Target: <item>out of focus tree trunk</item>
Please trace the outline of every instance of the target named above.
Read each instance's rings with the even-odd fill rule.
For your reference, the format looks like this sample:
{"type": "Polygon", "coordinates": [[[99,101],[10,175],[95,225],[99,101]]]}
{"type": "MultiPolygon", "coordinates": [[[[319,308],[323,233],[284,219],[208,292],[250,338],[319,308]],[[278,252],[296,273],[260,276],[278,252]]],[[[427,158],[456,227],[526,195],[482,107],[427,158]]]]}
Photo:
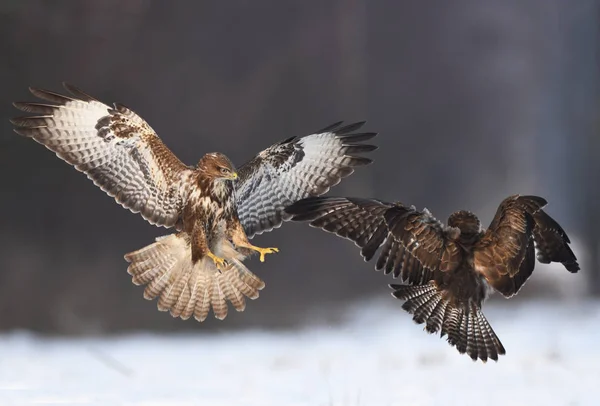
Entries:
{"type": "MultiPolygon", "coordinates": [[[[584,237],[589,247],[589,256],[587,265],[590,273],[591,283],[591,293],[595,296],[600,296],[600,235],[599,233],[600,223],[600,121],[600,108],[596,125],[596,129],[595,133],[590,133],[588,140],[588,153],[590,157],[584,161],[588,163],[587,178],[588,188],[586,204],[582,211],[589,214],[589,219],[585,224],[585,228],[584,237]]],[[[600,107],[600,101],[596,106],[600,107]]]]}

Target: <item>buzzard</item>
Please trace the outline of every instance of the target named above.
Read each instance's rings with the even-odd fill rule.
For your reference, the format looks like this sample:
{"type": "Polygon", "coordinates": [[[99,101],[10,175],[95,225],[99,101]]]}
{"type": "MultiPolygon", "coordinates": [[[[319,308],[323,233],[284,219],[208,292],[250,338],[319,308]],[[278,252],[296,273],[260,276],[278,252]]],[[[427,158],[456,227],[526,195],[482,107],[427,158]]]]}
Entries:
{"type": "Polygon", "coordinates": [[[419,211],[414,207],[372,199],[328,197],[306,198],[285,209],[294,221],[309,221],[311,225],[352,241],[358,246],[365,261],[371,260],[381,246],[375,268],[400,279],[405,284],[392,284],[393,296],[404,301],[402,308],[413,315],[413,320],[419,324],[425,323],[426,332],[447,335],[447,341],[461,353],[466,353],[474,360],[498,360],[498,355],[505,355],[505,349],[481,311],[482,305],[492,288],[508,298],[516,294],[531,275],[535,265],[535,249],[540,263],[561,262],[570,273],[576,273],[579,269],[576,257],[569,246],[570,240],[560,225],[543,210],[547,203],[542,197],[513,195],[502,201],[488,229],[482,229],[479,219],[472,212],[461,210],[450,215],[447,226],[435,219],[427,209],[419,211]]]}
{"type": "Polygon", "coordinates": [[[87,175],[93,182],[124,207],[135,213],[140,213],[150,224],[175,229],[176,233],[157,238],[155,243],[125,255],[134,285],[145,285],[144,298],[151,300],[158,297],[158,310],[170,312],[172,316],[187,319],[192,316],[199,321],[205,321],[211,307],[216,318],[224,319],[228,313],[228,300],[238,312],[245,309],[245,297],[256,299],[264,283],[241,262],[255,251],[263,262],[265,254],[277,252],[278,248],[263,248],[252,245],[249,240],[258,234],[277,228],[290,217],[282,209],[302,198],[321,195],[353,172],[355,168],[369,164],[371,160],[360,154],[376,150],[375,146],[362,143],[377,135],[371,132],[355,133],[365,122],[344,126],[339,122],[308,136],[288,138],[267,148],[237,170],[229,159],[221,153],[208,153],[194,166],[185,165],[168,149],[147,122],[130,109],[120,104],[110,107],[72,85],[63,84],[70,96],[30,87],[31,93],[45,103],[16,102],[15,108],[34,115],[11,120],[17,133],[41,143],[62,159],[87,175]]]}

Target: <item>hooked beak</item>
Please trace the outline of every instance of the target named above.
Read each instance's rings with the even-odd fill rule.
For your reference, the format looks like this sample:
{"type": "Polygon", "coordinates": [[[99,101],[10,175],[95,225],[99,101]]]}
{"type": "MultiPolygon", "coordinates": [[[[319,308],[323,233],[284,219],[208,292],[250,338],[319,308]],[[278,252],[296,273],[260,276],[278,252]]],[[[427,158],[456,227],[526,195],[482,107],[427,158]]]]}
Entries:
{"type": "Polygon", "coordinates": [[[228,177],[228,178],[226,179],[235,180],[239,177],[238,176],[237,172],[232,172],[228,177]]]}

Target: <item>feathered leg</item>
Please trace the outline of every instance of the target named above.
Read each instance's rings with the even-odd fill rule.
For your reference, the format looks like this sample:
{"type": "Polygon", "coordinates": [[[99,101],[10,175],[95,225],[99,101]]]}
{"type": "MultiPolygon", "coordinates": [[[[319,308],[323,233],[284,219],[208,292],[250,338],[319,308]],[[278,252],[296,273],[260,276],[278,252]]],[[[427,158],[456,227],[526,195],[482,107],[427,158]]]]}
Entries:
{"type": "Polygon", "coordinates": [[[258,252],[260,255],[260,261],[264,263],[264,258],[266,254],[274,253],[279,252],[279,249],[274,247],[264,248],[258,247],[251,244],[248,239],[243,227],[237,218],[228,226],[229,233],[228,236],[237,247],[246,248],[258,252]]]}

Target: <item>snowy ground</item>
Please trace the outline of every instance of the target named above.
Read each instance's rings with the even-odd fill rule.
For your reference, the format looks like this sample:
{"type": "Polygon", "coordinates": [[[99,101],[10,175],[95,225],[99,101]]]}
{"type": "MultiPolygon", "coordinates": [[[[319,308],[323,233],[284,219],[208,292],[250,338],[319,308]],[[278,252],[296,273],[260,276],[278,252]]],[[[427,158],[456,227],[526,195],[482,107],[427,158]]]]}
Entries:
{"type": "Polygon", "coordinates": [[[409,316],[388,302],[369,305],[355,312],[343,326],[311,328],[295,332],[276,333],[252,331],[213,335],[154,335],[140,334],[114,338],[80,339],[44,339],[25,333],[16,333],[0,336],[0,405],[59,404],[114,405],[200,405],[204,406],[273,405],[324,405],[470,405],[600,405],[600,302],[561,303],[543,302],[515,303],[507,302],[489,303],[484,310],[508,352],[499,362],[474,363],[437,337],[428,335],[410,321],[409,316]]]}

